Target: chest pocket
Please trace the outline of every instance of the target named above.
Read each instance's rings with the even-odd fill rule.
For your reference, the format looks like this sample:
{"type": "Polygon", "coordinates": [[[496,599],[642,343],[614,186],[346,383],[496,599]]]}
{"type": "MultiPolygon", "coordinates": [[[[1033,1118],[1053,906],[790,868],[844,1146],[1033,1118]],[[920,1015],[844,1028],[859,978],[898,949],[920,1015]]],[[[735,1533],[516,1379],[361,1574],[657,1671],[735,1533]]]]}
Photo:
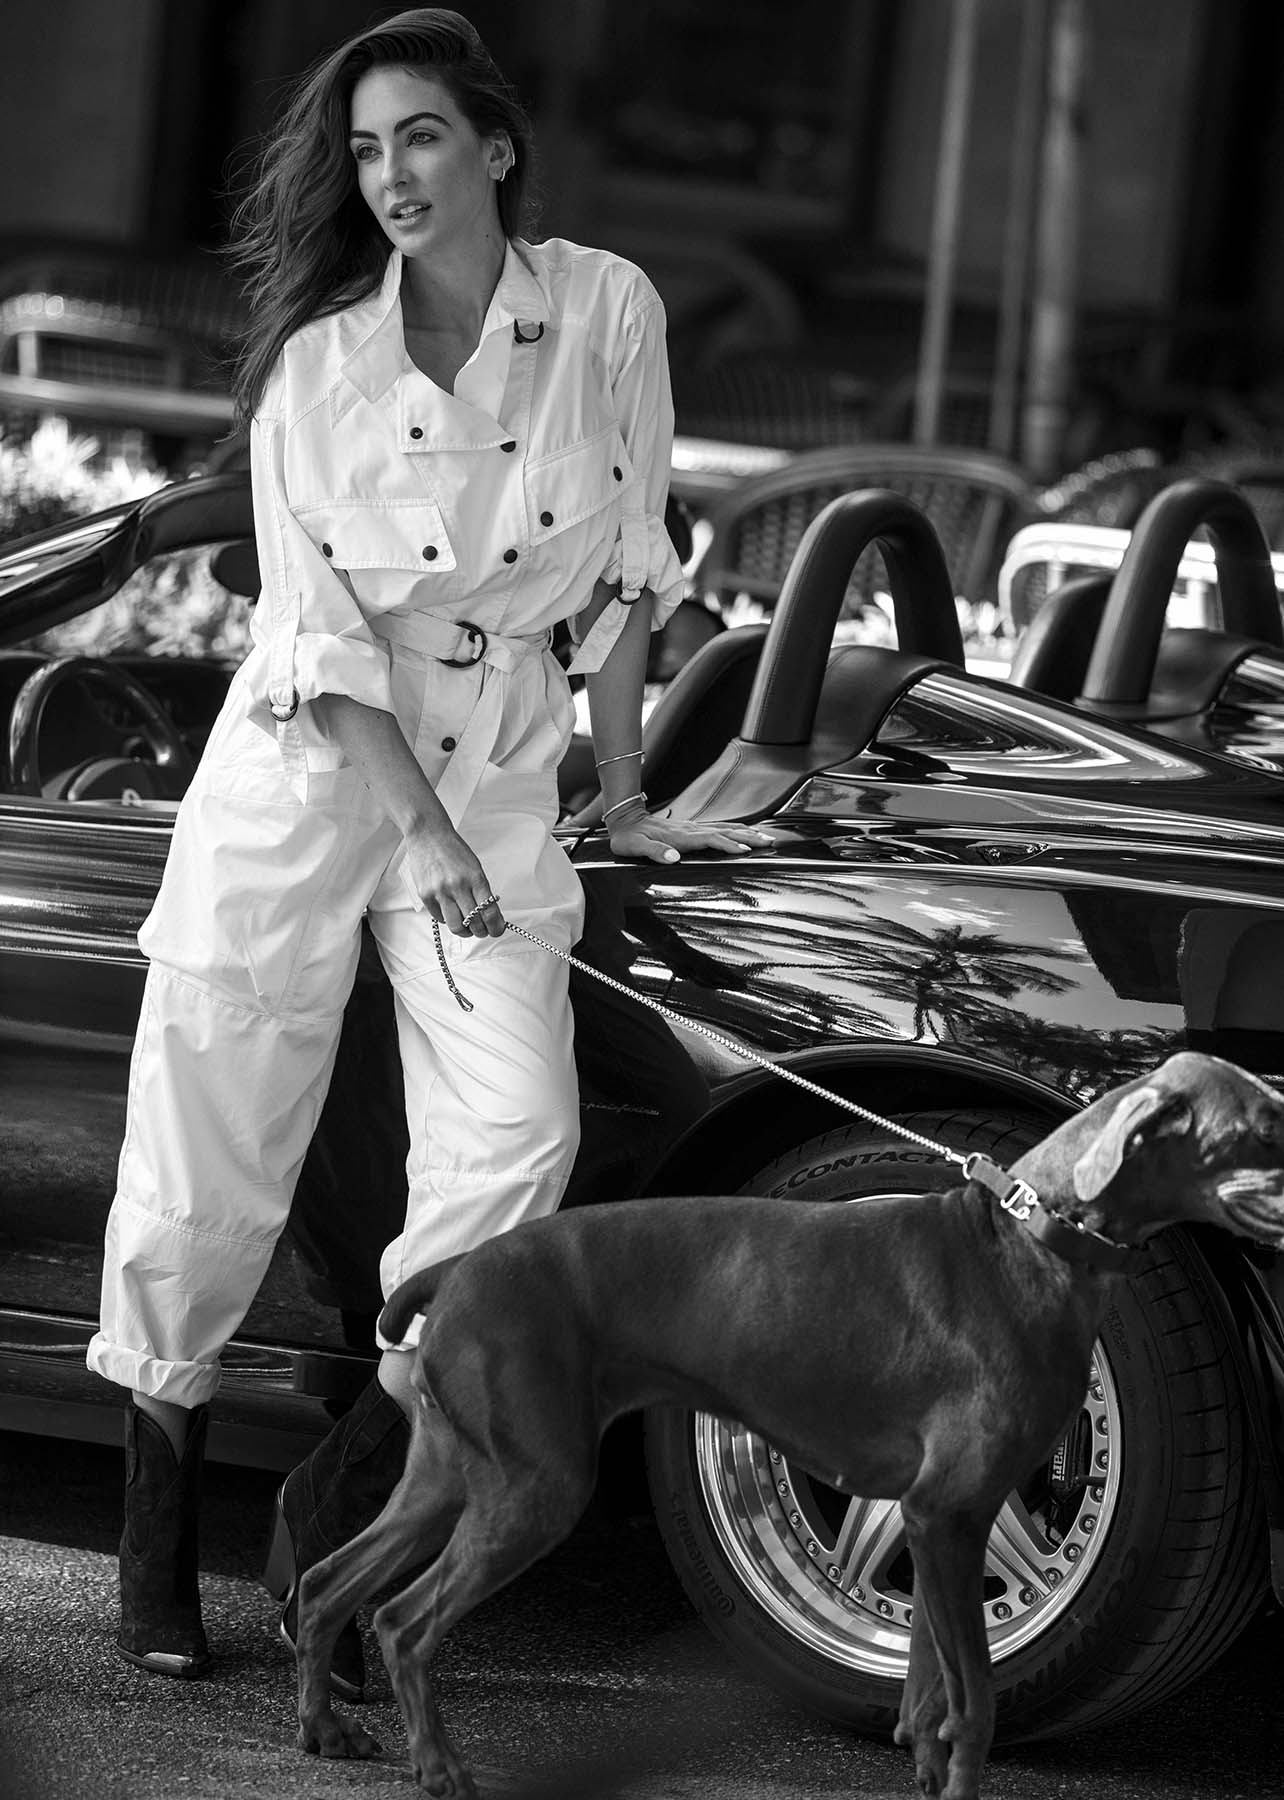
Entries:
{"type": "Polygon", "coordinates": [[[338,568],[346,570],[396,569],[413,571],[417,574],[444,573],[456,569],[456,556],[449,539],[440,507],[429,496],[412,500],[369,502],[334,501],[294,511],[296,518],[325,558],[338,568]]]}
{"type": "Polygon", "coordinates": [[[537,545],[621,499],[634,476],[618,426],[613,425],[589,440],[528,464],[526,472],[526,502],[529,542],[537,545]]]}

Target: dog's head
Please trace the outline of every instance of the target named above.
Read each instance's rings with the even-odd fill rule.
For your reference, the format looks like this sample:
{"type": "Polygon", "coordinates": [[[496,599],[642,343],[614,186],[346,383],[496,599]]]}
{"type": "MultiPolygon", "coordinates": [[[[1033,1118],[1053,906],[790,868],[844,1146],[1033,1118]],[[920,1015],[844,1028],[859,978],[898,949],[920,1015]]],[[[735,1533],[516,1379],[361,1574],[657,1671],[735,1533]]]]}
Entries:
{"type": "Polygon", "coordinates": [[[1060,1131],[1068,1135],[1070,1195],[1047,1192],[1048,1177],[1030,1172],[1040,1196],[1094,1230],[1121,1241],[1140,1241],[1163,1226],[1180,1222],[1213,1223],[1284,1249],[1284,1100],[1261,1080],[1223,1059],[1182,1051],[1152,1073],[1106,1095],[1060,1131]]]}

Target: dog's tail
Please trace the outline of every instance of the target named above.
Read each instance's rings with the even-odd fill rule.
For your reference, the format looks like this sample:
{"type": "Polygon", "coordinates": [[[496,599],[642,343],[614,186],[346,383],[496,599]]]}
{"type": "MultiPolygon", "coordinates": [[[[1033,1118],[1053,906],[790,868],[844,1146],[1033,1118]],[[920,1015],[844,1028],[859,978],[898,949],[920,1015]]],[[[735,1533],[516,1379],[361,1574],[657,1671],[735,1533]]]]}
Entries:
{"type": "Polygon", "coordinates": [[[395,1345],[401,1342],[412,1318],[425,1311],[436,1295],[444,1279],[462,1259],[462,1253],[416,1272],[406,1279],[387,1300],[381,1312],[378,1323],[379,1334],[386,1342],[395,1345]]]}

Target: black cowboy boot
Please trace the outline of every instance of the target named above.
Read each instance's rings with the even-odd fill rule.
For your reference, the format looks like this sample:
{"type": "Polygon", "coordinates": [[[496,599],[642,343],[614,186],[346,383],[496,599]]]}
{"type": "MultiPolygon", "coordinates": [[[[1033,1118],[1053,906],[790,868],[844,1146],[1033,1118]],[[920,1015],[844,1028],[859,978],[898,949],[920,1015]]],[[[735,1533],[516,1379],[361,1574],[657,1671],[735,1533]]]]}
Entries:
{"type": "Polygon", "coordinates": [[[201,1472],[209,1410],[203,1405],[192,1411],[181,1457],[176,1454],[164,1429],[130,1399],[126,1409],[126,1461],[125,1524],[120,1546],[121,1624],[116,1647],[125,1659],[150,1672],[184,1679],[200,1674],[212,1661],[199,1609],[197,1538],[201,1472]]]}
{"type": "MultiPolygon", "coordinates": [[[[378,1515],[404,1469],[410,1427],[402,1409],[374,1379],[350,1409],[306,1459],[289,1474],[278,1493],[272,1541],[262,1580],[267,1590],[282,1604],[281,1635],[293,1649],[296,1637],[298,1584],[303,1572],[356,1535],[378,1515]]],[[[343,1628],[333,1652],[330,1680],[333,1690],[351,1701],[363,1698],[365,1667],[360,1635],[354,1619],[343,1628]]]]}

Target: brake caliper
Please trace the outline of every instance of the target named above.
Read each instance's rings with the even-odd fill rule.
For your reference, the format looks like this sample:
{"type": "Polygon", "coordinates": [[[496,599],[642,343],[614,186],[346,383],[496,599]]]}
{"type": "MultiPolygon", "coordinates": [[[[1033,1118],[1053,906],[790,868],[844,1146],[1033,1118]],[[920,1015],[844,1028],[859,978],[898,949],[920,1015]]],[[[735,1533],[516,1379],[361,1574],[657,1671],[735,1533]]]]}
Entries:
{"type": "Polygon", "coordinates": [[[1091,1476],[1092,1424],[1088,1412],[1080,1412],[1053,1451],[1047,1469],[1048,1492],[1054,1508],[1060,1514],[1069,1506],[1071,1510],[1071,1520],[1056,1519],[1057,1536],[1064,1535],[1065,1524],[1070,1523],[1091,1476]]]}

